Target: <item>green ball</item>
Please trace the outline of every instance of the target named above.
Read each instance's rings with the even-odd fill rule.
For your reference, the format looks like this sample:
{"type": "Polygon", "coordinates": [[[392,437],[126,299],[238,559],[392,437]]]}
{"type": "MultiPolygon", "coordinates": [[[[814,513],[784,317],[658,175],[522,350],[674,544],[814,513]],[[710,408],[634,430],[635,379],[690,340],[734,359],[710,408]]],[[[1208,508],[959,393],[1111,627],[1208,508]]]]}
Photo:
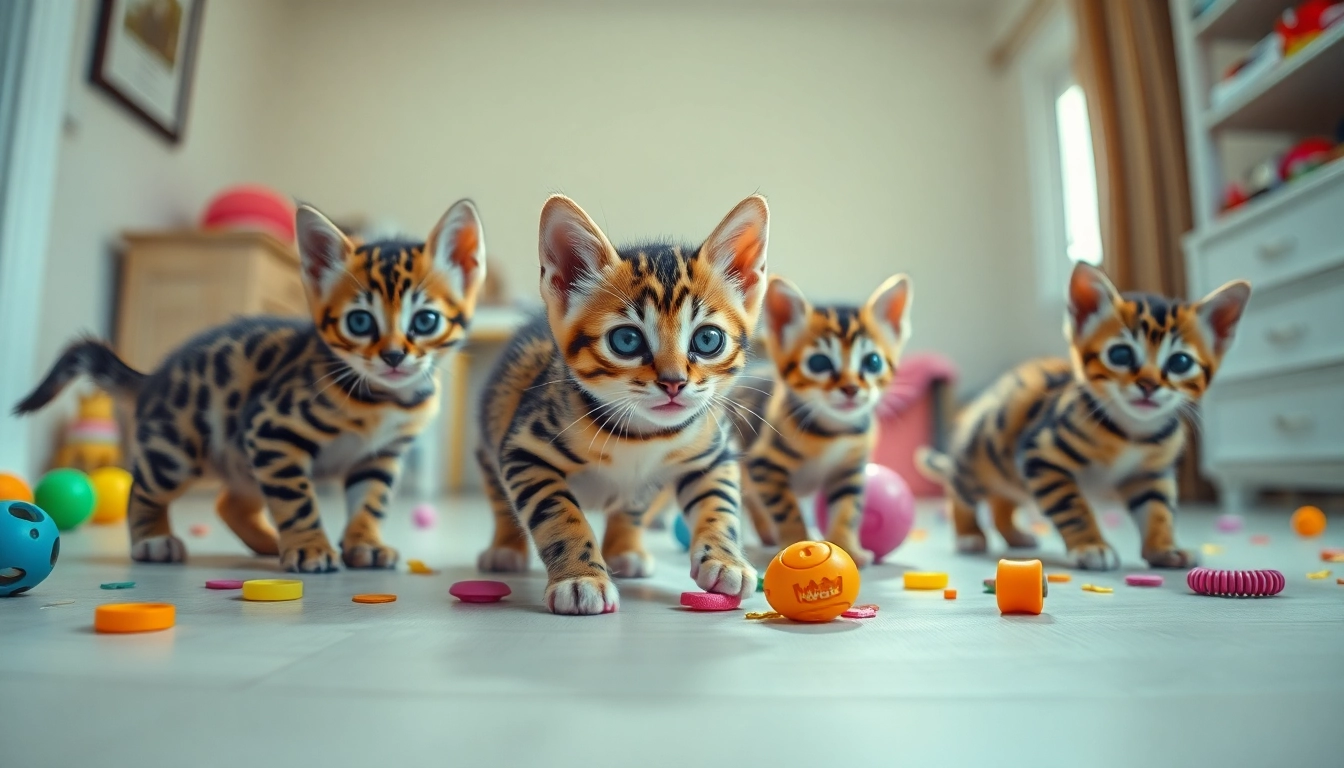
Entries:
{"type": "Polygon", "coordinates": [[[96,501],[96,494],[87,476],[77,469],[55,469],[43,476],[35,489],[35,503],[51,517],[61,531],[70,530],[85,522],[92,514],[96,501]]]}

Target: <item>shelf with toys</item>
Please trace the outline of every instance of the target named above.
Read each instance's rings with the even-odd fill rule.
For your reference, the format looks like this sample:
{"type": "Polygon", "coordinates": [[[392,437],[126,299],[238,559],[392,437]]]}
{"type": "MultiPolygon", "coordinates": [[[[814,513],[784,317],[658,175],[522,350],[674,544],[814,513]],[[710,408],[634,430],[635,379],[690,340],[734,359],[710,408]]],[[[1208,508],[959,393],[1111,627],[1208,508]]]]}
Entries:
{"type": "Polygon", "coordinates": [[[1223,384],[1202,401],[1201,455],[1204,472],[1217,483],[1227,507],[1244,506],[1261,488],[1344,490],[1344,442],[1328,417],[1344,399],[1344,345],[1336,344],[1337,306],[1344,306],[1344,183],[1344,0],[1171,0],[1171,9],[1183,99],[1194,226],[1184,240],[1188,293],[1197,298],[1231,279],[1250,279],[1255,291],[1241,322],[1237,348],[1220,374],[1223,384]],[[1332,404],[1304,416],[1307,402],[1332,404]]]}

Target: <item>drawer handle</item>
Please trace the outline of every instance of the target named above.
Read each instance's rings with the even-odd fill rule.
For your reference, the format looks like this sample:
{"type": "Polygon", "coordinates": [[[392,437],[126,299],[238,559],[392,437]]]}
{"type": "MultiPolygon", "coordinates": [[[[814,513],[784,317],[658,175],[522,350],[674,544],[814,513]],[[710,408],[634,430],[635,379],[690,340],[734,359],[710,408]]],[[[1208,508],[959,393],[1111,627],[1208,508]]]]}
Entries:
{"type": "Polygon", "coordinates": [[[1308,430],[1314,425],[1314,419],[1308,415],[1302,414],[1288,415],[1290,414],[1277,414],[1274,418],[1275,426],[1282,432],[1292,434],[1299,434],[1308,430]]]}
{"type": "Polygon", "coordinates": [[[1306,335],[1307,327],[1304,323],[1298,322],[1270,328],[1266,330],[1265,334],[1268,341],[1275,345],[1286,346],[1299,342],[1306,335]]]}
{"type": "Polygon", "coordinates": [[[1268,262],[1277,261],[1289,255],[1296,245],[1296,237],[1287,235],[1274,240],[1257,245],[1257,253],[1261,260],[1268,262]]]}

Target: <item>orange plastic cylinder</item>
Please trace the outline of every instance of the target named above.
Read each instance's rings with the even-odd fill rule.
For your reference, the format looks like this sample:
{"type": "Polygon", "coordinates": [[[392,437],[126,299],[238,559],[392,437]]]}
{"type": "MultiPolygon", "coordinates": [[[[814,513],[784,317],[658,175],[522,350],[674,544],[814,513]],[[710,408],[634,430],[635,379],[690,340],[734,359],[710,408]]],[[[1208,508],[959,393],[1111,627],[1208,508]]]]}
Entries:
{"type": "Polygon", "coordinates": [[[1020,561],[1001,559],[998,564],[995,582],[995,592],[1000,614],[1021,613],[1038,615],[1042,612],[1047,588],[1041,560],[1020,561]]]}
{"type": "Polygon", "coordinates": [[[858,568],[850,556],[838,546],[826,542],[804,541],[785,548],[768,564],[764,578],[764,591],[767,601],[773,609],[787,618],[802,622],[829,622],[852,606],[859,593],[860,579],[858,568]]]}

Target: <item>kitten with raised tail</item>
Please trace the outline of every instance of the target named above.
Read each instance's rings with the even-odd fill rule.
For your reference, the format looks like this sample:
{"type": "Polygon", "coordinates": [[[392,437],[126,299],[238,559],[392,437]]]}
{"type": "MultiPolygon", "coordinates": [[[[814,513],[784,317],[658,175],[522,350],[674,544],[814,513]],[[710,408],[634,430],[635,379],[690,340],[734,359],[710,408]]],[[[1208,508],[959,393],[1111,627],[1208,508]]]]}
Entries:
{"type": "Polygon", "coordinates": [[[764,302],[766,341],[773,367],[773,377],[752,376],[735,390],[730,408],[743,442],[744,500],[760,538],[768,545],[789,545],[810,537],[800,507],[823,490],[829,513],[825,538],[843,548],[861,568],[871,563],[874,555],[859,544],[858,533],[862,518],[865,468],[878,436],[874,410],[893,379],[903,347],[910,337],[911,280],[898,274],[881,283],[864,305],[812,306],[795,284],[779,276],[771,277],[764,302]]]}
{"type": "Polygon", "coordinates": [[[768,209],[763,197],[752,196],[737,204],[699,248],[659,241],[617,250],[593,220],[571,199],[556,194],[545,203],[540,220],[541,293],[547,312],[513,337],[481,402],[481,443],[477,453],[494,516],[495,532],[478,565],[484,571],[515,571],[527,568],[530,536],[547,571],[546,605],[553,613],[587,615],[617,611],[619,594],[612,578],[650,576],[655,563],[641,541],[649,505],[662,488],[671,487],[692,529],[691,576],[706,591],[746,597],[756,590],[756,572],[743,557],[738,456],[718,409],[744,367],[749,335],[757,321],[765,288],[768,209]],[[606,511],[606,528],[600,544],[584,515],[584,508],[606,511]]]}
{"type": "Polygon", "coordinates": [[[1143,293],[1120,293],[1101,270],[1080,262],[1069,277],[1065,326],[1071,357],[1030,361],[1009,372],[960,413],[947,454],[923,449],[918,462],[922,473],[944,484],[960,552],[984,552],[987,540],[975,517],[978,502],[987,502],[996,528],[1010,547],[1034,547],[1035,538],[1015,527],[1012,515],[1019,504],[1034,503],[1058,530],[1076,567],[1112,570],[1120,566],[1119,556],[1104,538],[1093,511],[1097,502],[1114,499],[1126,506],[1140,528],[1143,559],[1154,568],[1187,568],[1197,564],[1197,554],[1176,544],[1174,532],[1177,493],[1176,464],[1187,439],[1180,419],[1206,392],[1229,346],[1252,289],[1246,281],[1232,281],[1194,303],[1143,293]]]}
{"type": "Polygon", "coordinates": [[[239,319],[200,334],[167,356],[149,375],[131,369],[104,344],[90,340],[74,343],[15,412],[28,414],[44,406],[79,374],[133,405],[136,426],[128,451],[133,480],[127,515],[132,559],[145,562],[180,562],[187,556],[182,540],[171,531],[168,506],[208,469],[222,479],[224,487],[216,503],[219,515],[247,546],[260,554],[279,555],[283,568],[296,572],[330,572],[341,562],[351,568],[389,568],[397,564],[398,551],[383,543],[379,530],[404,452],[438,407],[436,362],[464,339],[486,271],[483,230],[475,205],[463,199],[445,213],[424,243],[383,241],[356,245],[315,208],[301,205],[296,214],[296,231],[311,320],[258,317],[239,319]],[[313,482],[323,478],[342,478],[349,517],[337,553],[321,527],[313,482]]]}

